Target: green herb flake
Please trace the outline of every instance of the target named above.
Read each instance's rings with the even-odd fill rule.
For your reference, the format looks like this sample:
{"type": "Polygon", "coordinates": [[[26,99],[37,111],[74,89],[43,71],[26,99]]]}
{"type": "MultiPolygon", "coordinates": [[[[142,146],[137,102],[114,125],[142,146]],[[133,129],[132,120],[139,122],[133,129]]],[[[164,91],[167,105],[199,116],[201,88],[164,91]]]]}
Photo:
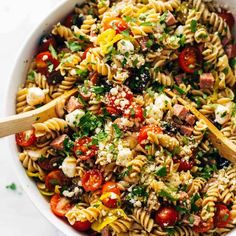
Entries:
{"type": "Polygon", "coordinates": [[[223,219],[222,217],[223,222],[227,221],[229,217],[229,214],[224,214],[223,219]]]}
{"type": "Polygon", "coordinates": [[[151,47],[153,44],[153,40],[149,39],[146,43],[146,47],[148,48],[152,48],[151,47]]]}
{"type": "Polygon", "coordinates": [[[122,137],[123,133],[122,130],[120,130],[117,124],[112,124],[113,129],[114,127],[115,134],[115,138],[119,138],[118,139],[122,137]]]}
{"type": "Polygon", "coordinates": [[[178,199],[178,197],[177,197],[175,192],[173,192],[169,189],[163,189],[159,192],[159,196],[162,197],[164,197],[171,201],[177,201],[178,199]]]}
{"type": "Polygon", "coordinates": [[[81,50],[82,49],[81,45],[77,42],[73,41],[69,41],[69,42],[66,41],[65,43],[66,45],[72,52],[76,52],[81,50]]]}
{"type": "Polygon", "coordinates": [[[48,66],[48,70],[50,74],[53,70],[54,68],[54,66],[55,65],[51,64],[49,65],[48,66]]]}
{"type": "Polygon", "coordinates": [[[178,86],[174,84],[173,86],[174,88],[179,94],[184,95],[186,94],[186,92],[178,86]]]}
{"type": "Polygon", "coordinates": [[[191,204],[191,211],[196,212],[200,209],[199,208],[196,204],[196,201],[200,199],[201,198],[199,194],[197,193],[193,195],[190,200],[191,204]]]}
{"type": "Polygon", "coordinates": [[[103,94],[105,92],[105,88],[101,86],[94,86],[91,88],[91,92],[92,92],[96,94],[103,94]]]}
{"type": "Polygon", "coordinates": [[[11,190],[14,191],[18,188],[17,187],[15,183],[12,183],[8,185],[7,184],[6,188],[11,190]]]}
{"type": "Polygon", "coordinates": [[[196,20],[192,20],[190,24],[190,26],[191,32],[195,33],[197,30],[197,21],[196,20]]]}
{"type": "Polygon", "coordinates": [[[155,23],[151,22],[144,22],[139,25],[141,26],[155,26],[155,23]]]}
{"type": "Polygon", "coordinates": [[[159,167],[156,171],[155,173],[157,176],[164,177],[167,175],[167,170],[166,166],[161,166],[163,167],[159,167]]]}
{"type": "Polygon", "coordinates": [[[34,82],[35,80],[35,71],[30,71],[27,76],[27,81],[31,81],[34,82]]]}
{"type": "Polygon", "coordinates": [[[50,43],[49,50],[51,53],[53,58],[56,59],[58,58],[57,52],[56,51],[52,45],[50,43]]]}
{"type": "Polygon", "coordinates": [[[129,36],[130,38],[130,31],[129,30],[125,30],[120,33],[123,35],[123,36],[128,38],[129,36]]]}

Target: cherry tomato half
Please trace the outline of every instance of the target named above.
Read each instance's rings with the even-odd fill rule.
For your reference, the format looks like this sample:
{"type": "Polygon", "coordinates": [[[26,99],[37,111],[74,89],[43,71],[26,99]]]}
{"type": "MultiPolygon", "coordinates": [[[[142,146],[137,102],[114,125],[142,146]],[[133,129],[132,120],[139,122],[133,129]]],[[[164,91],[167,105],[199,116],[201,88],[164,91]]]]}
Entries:
{"type": "Polygon", "coordinates": [[[120,112],[114,107],[110,106],[106,106],[106,111],[111,115],[115,116],[120,114],[120,112]]]}
{"type": "Polygon", "coordinates": [[[228,25],[231,30],[234,26],[235,22],[234,15],[233,17],[232,13],[227,12],[226,10],[222,10],[222,12],[218,14],[221,18],[223,18],[228,25]]]}
{"type": "Polygon", "coordinates": [[[110,28],[114,28],[112,29],[116,30],[117,35],[119,33],[120,33],[125,30],[128,29],[128,26],[126,22],[122,19],[118,17],[114,17],[116,18],[111,18],[105,22],[104,26],[104,30],[106,30],[110,28]]]}
{"type": "Polygon", "coordinates": [[[77,158],[81,159],[82,160],[86,160],[91,158],[95,156],[97,152],[97,146],[92,144],[92,139],[89,137],[84,137],[79,139],[78,138],[75,142],[74,147],[74,152],[77,158]]]}
{"type": "Polygon", "coordinates": [[[91,47],[87,47],[89,48],[86,48],[82,55],[81,59],[83,60],[86,59],[87,54],[91,47]]]}
{"type": "Polygon", "coordinates": [[[54,47],[55,49],[56,45],[56,41],[53,35],[51,34],[46,34],[48,35],[44,35],[40,40],[38,50],[40,52],[44,52],[49,50],[50,45],[54,47]]]}
{"type": "Polygon", "coordinates": [[[37,69],[39,72],[45,75],[47,75],[49,72],[49,68],[52,64],[53,68],[51,69],[55,70],[55,68],[59,65],[59,61],[57,59],[53,58],[52,54],[50,52],[46,51],[47,52],[42,52],[37,55],[35,60],[37,69]]]}
{"type": "Polygon", "coordinates": [[[194,161],[192,160],[188,160],[180,159],[182,160],[178,161],[179,164],[178,171],[186,171],[192,169],[193,165],[194,165],[194,161]]]}
{"type": "Polygon", "coordinates": [[[50,172],[45,178],[45,182],[46,188],[50,191],[54,191],[55,186],[58,185],[63,186],[68,184],[69,182],[69,180],[64,174],[61,170],[54,170],[50,172]]]}
{"type": "Polygon", "coordinates": [[[137,137],[139,143],[141,143],[145,140],[147,140],[148,136],[148,132],[153,132],[158,134],[159,132],[159,134],[162,133],[162,129],[158,126],[154,125],[146,125],[148,126],[143,126],[140,130],[138,135],[138,139],[137,137]]]}
{"type": "Polygon", "coordinates": [[[179,55],[178,59],[179,65],[183,71],[184,71],[188,73],[194,73],[195,70],[199,68],[199,64],[201,63],[201,55],[198,49],[194,47],[187,47],[183,49],[179,55]]]}
{"type": "Polygon", "coordinates": [[[116,86],[116,87],[111,89],[111,90],[107,95],[108,104],[107,105],[112,107],[116,109],[117,111],[122,112],[123,112],[130,106],[133,99],[133,94],[131,90],[126,86],[116,86]]]}
{"type": "Polygon", "coordinates": [[[231,219],[230,212],[226,205],[218,203],[217,205],[216,203],[216,212],[214,217],[214,221],[215,227],[222,228],[226,227],[226,226],[230,221],[231,219]]]}
{"type": "Polygon", "coordinates": [[[26,147],[33,145],[36,141],[37,140],[35,134],[35,130],[33,129],[30,130],[21,132],[16,134],[15,136],[16,142],[19,146],[26,147]]]}
{"type": "Polygon", "coordinates": [[[128,112],[125,112],[124,116],[127,117],[131,117],[136,119],[140,119],[138,120],[142,121],[144,120],[143,111],[142,107],[138,105],[131,105],[127,111],[128,112]]]}
{"type": "Polygon", "coordinates": [[[50,206],[52,211],[56,216],[60,217],[64,217],[65,215],[71,208],[72,207],[69,200],[67,198],[63,197],[62,198],[59,194],[55,194],[51,197],[50,202],[50,206]]]}
{"type": "Polygon", "coordinates": [[[96,169],[94,169],[92,170],[86,171],[82,178],[82,185],[86,192],[87,191],[94,191],[98,189],[101,186],[102,182],[102,175],[100,171],[96,169]]]}
{"type": "Polygon", "coordinates": [[[176,209],[171,206],[163,206],[156,212],[155,219],[156,223],[160,225],[162,227],[174,226],[178,219],[178,213],[176,209]]]}
{"type": "Polygon", "coordinates": [[[84,232],[89,230],[91,227],[91,222],[87,220],[88,221],[82,221],[84,222],[80,221],[76,221],[72,226],[74,229],[80,232],[84,232]]]}
{"type": "Polygon", "coordinates": [[[198,226],[194,226],[193,229],[193,231],[199,233],[203,233],[207,232],[211,229],[212,229],[213,226],[213,222],[212,221],[204,222],[202,220],[198,226]]]}
{"type": "Polygon", "coordinates": [[[103,194],[106,193],[114,193],[115,198],[114,196],[113,198],[111,197],[107,197],[104,199],[102,201],[105,206],[111,208],[116,208],[117,206],[118,200],[121,193],[120,194],[120,190],[115,182],[109,181],[110,182],[105,183],[102,188],[102,192],[103,194]]]}

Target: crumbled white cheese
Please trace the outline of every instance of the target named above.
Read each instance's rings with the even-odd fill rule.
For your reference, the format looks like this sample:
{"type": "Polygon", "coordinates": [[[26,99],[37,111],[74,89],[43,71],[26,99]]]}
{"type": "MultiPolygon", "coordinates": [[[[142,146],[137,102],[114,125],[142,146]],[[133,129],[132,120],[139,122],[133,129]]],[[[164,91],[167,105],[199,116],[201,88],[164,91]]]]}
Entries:
{"type": "Polygon", "coordinates": [[[156,106],[160,109],[164,111],[169,110],[171,106],[171,99],[167,96],[164,94],[160,94],[162,95],[157,96],[154,103],[155,103],[156,106]]]}
{"type": "Polygon", "coordinates": [[[183,35],[184,33],[184,26],[183,25],[179,25],[176,29],[175,31],[175,35],[183,35]]]}
{"type": "Polygon", "coordinates": [[[26,100],[29,105],[32,106],[36,105],[41,104],[44,102],[45,96],[45,92],[47,92],[37,87],[33,87],[28,89],[28,93],[26,97],[26,100]]]}
{"type": "Polygon", "coordinates": [[[121,40],[117,43],[117,45],[118,51],[123,54],[125,54],[126,52],[130,52],[129,53],[134,51],[134,46],[129,40],[125,40],[123,39],[121,40]]]}
{"type": "Polygon", "coordinates": [[[218,104],[216,107],[215,112],[215,121],[220,124],[223,124],[227,122],[230,118],[230,106],[222,105],[218,104]]]}
{"type": "Polygon", "coordinates": [[[78,124],[82,116],[84,116],[85,112],[84,111],[80,109],[77,109],[72,112],[66,115],[65,118],[69,126],[74,128],[75,126],[76,128],[76,124],[78,124]]]}
{"type": "Polygon", "coordinates": [[[118,87],[113,87],[110,91],[111,95],[116,96],[118,93],[118,87]]]}
{"type": "Polygon", "coordinates": [[[61,166],[61,168],[63,172],[67,177],[71,178],[75,176],[76,170],[76,159],[73,157],[66,157],[63,162],[61,166]]]}
{"type": "Polygon", "coordinates": [[[119,150],[116,162],[117,165],[122,166],[127,166],[128,162],[129,162],[133,159],[133,155],[131,150],[128,148],[121,147],[123,148],[121,148],[119,144],[118,149],[119,150]]]}

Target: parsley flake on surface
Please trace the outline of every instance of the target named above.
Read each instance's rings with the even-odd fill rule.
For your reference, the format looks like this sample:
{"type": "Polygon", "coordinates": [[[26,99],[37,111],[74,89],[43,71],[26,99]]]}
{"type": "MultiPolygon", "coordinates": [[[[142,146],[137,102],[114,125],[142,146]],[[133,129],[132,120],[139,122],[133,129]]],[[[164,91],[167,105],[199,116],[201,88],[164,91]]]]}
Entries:
{"type": "Polygon", "coordinates": [[[14,191],[18,188],[17,187],[15,183],[12,183],[8,185],[7,184],[6,188],[11,190],[14,191]]]}

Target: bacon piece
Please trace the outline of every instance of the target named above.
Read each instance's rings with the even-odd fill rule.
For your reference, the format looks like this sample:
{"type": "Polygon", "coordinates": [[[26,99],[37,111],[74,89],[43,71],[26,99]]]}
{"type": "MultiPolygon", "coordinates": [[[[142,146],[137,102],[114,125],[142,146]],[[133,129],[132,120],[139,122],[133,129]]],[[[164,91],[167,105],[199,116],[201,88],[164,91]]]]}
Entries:
{"type": "Polygon", "coordinates": [[[182,74],[176,75],[175,78],[174,78],[178,85],[182,83],[184,78],[187,76],[183,73],[182,74]]]}
{"type": "Polygon", "coordinates": [[[212,74],[213,73],[202,73],[204,74],[200,75],[200,88],[203,89],[208,89],[213,88],[214,82],[215,80],[212,74]]]}
{"type": "Polygon", "coordinates": [[[236,57],[236,45],[230,44],[226,46],[225,50],[227,55],[229,59],[236,57]]]}
{"type": "Polygon", "coordinates": [[[81,103],[80,104],[78,100],[75,96],[71,96],[67,104],[66,109],[68,113],[70,113],[77,109],[83,108],[83,105],[81,103]]]}
{"type": "Polygon", "coordinates": [[[173,108],[174,115],[180,119],[183,120],[185,119],[188,112],[188,111],[184,106],[179,104],[175,104],[173,108]]]}
{"type": "Polygon", "coordinates": [[[193,131],[193,127],[182,125],[180,128],[180,132],[184,135],[188,136],[192,136],[191,135],[193,131]]]}
{"type": "Polygon", "coordinates": [[[196,122],[195,116],[189,113],[186,115],[186,119],[185,119],[188,124],[192,126],[193,124],[194,126],[195,120],[196,122]]]}
{"type": "Polygon", "coordinates": [[[174,16],[171,12],[168,12],[166,18],[166,25],[169,26],[176,24],[177,22],[174,16]]]}
{"type": "Polygon", "coordinates": [[[59,150],[63,150],[64,148],[64,144],[63,144],[65,139],[68,138],[69,138],[67,134],[64,134],[59,136],[50,143],[50,146],[54,148],[55,149],[59,150]]]}

